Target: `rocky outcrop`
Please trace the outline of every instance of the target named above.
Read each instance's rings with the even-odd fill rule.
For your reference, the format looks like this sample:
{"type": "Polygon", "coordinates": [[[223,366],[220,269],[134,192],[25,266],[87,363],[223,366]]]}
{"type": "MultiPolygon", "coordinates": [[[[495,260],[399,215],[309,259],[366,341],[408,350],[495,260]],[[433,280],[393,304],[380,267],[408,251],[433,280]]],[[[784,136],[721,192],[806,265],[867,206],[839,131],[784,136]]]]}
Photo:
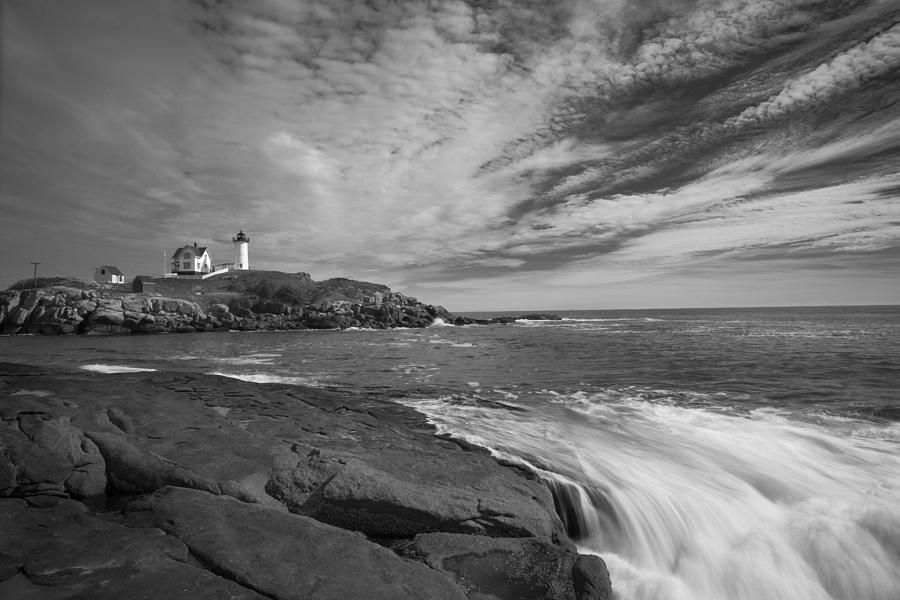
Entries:
{"type": "Polygon", "coordinates": [[[39,494],[71,495],[76,498],[86,498],[104,494],[106,488],[105,463],[100,451],[82,432],[70,425],[68,417],[54,417],[41,410],[19,411],[5,404],[0,408],[0,412],[8,426],[0,429],[0,445],[4,450],[0,460],[0,496],[16,493],[24,495],[39,494]]]}
{"type": "Polygon", "coordinates": [[[578,555],[574,550],[533,538],[493,538],[445,533],[420,534],[400,549],[403,554],[420,559],[437,571],[450,575],[472,595],[479,594],[488,597],[538,598],[548,600],[559,600],[577,598],[611,599],[611,588],[605,563],[598,556],[578,555]]]}
{"type": "Polygon", "coordinates": [[[135,527],[117,523],[104,514],[94,514],[83,504],[70,499],[48,496],[30,496],[26,499],[14,498],[0,499],[0,598],[64,598],[74,600],[118,600],[122,598],[208,599],[259,600],[266,598],[248,587],[216,574],[198,563],[185,543],[155,527],[135,527]]]}
{"type": "Polygon", "coordinates": [[[533,536],[549,539],[559,535],[558,521],[548,507],[552,506],[552,498],[545,488],[528,480],[518,481],[507,472],[484,469],[485,461],[480,457],[474,460],[461,460],[454,452],[452,460],[446,460],[444,456],[428,452],[424,457],[398,455],[392,458],[389,472],[359,460],[348,461],[336,474],[321,484],[299,510],[321,520],[378,537],[400,538],[427,531],[445,531],[497,536],[533,536]]]}
{"type": "Polygon", "coordinates": [[[248,307],[235,306],[233,311],[225,304],[213,302],[205,305],[200,302],[141,293],[126,294],[61,287],[52,287],[33,290],[0,292],[0,334],[73,334],[180,333],[237,330],[243,331],[307,329],[425,327],[440,319],[448,322],[453,318],[443,307],[420,303],[417,299],[398,293],[380,294],[376,297],[367,298],[371,303],[341,300],[327,301],[301,306],[268,302],[263,307],[266,312],[257,312],[248,307]]]}
{"type": "Polygon", "coordinates": [[[169,487],[127,506],[126,517],[134,525],[153,525],[186,544],[189,550],[214,572],[225,574],[227,578],[271,598],[299,599],[316,598],[362,598],[374,600],[399,600],[421,598],[440,600],[465,600],[466,594],[451,578],[445,577],[421,563],[405,560],[395,553],[348,531],[328,525],[307,517],[281,512],[200,491],[169,487]]]}
{"type": "Polygon", "coordinates": [[[375,398],[294,386],[258,385],[208,375],[52,373],[42,368],[0,364],[0,565],[0,597],[108,598],[125,597],[166,598],[506,598],[534,597],[578,600],[610,598],[608,575],[600,558],[579,555],[565,534],[548,489],[524,471],[500,465],[484,450],[436,435],[421,415],[408,408],[375,398]]]}

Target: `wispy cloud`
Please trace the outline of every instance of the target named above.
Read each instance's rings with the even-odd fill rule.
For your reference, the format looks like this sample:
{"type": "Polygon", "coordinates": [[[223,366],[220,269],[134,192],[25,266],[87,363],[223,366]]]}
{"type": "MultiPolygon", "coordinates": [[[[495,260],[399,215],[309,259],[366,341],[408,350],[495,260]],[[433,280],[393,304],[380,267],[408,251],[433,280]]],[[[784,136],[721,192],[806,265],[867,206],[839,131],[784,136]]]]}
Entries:
{"type": "MultiPolygon", "coordinates": [[[[42,1],[5,5],[1,205],[19,229],[37,225],[40,216],[65,212],[85,248],[95,239],[139,246],[148,257],[125,270],[155,269],[157,248],[204,237],[225,252],[236,228],[251,231],[255,264],[323,275],[356,275],[406,286],[426,281],[500,288],[537,276],[594,281],[584,273],[598,268],[618,282],[712,261],[749,260],[767,254],[816,257],[877,253],[898,245],[892,191],[898,189],[900,11],[888,2],[758,0],[596,1],[528,2],[293,0],[165,2],[93,2],[86,7],[52,6],[42,1]]],[[[71,257],[67,269],[100,259],[102,243],[71,257]]]]}
{"type": "Polygon", "coordinates": [[[782,116],[791,111],[800,109],[811,104],[822,103],[839,94],[845,95],[874,79],[896,72],[900,67],[900,24],[890,28],[873,36],[870,40],[852,47],[811,71],[789,81],[778,94],[757,105],[748,107],[741,114],[726,121],[726,126],[738,127],[782,116]]]}

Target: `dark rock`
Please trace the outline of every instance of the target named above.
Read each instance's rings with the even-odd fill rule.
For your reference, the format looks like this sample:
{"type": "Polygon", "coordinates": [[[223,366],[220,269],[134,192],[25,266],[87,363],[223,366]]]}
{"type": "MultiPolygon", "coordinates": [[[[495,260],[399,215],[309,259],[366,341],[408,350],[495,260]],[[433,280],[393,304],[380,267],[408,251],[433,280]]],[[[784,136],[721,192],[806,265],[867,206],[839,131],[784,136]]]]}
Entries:
{"type": "Polygon", "coordinates": [[[123,308],[127,317],[129,313],[145,313],[150,311],[149,303],[147,297],[139,294],[125,295],[122,299],[123,308]]]}
{"type": "Polygon", "coordinates": [[[129,333],[131,331],[123,326],[119,326],[99,323],[87,323],[82,326],[79,331],[81,333],[93,335],[115,335],[129,333]]]}
{"type": "Polygon", "coordinates": [[[42,415],[29,412],[17,415],[18,430],[0,429],[0,495],[7,496],[13,495],[22,496],[45,493],[70,494],[76,497],[90,497],[104,493],[106,487],[105,466],[103,458],[97,447],[78,430],[71,425],[66,417],[52,418],[48,415],[42,415]]]}
{"type": "Polygon", "coordinates": [[[95,310],[87,316],[87,320],[88,326],[95,325],[108,325],[120,327],[123,325],[125,316],[121,300],[109,299],[105,299],[100,302],[95,310]]]}
{"type": "Polygon", "coordinates": [[[530,313],[518,317],[518,319],[525,320],[562,320],[562,317],[554,314],[542,313],[530,313]]]}
{"type": "Polygon", "coordinates": [[[450,579],[419,563],[403,560],[389,550],[351,533],[310,519],[193,490],[167,488],[147,499],[134,503],[127,511],[149,511],[153,524],[183,541],[194,555],[216,572],[272,598],[287,599],[328,598],[401,600],[407,598],[452,599],[461,600],[467,597],[450,579]]]}
{"type": "Polygon", "coordinates": [[[310,318],[305,321],[306,326],[311,329],[335,329],[339,328],[339,324],[336,319],[330,316],[326,316],[317,316],[310,318]]]}
{"type": "Polygon", "coordinates": [[[135,433],[135,427],[132,418],[128,415],[119,407],[111,407],[106,410],[107,417],[109,421],[125,434],[131,434],[135,433]]]}
{"type": "MultiPolygon", "coordinates": [[[[508,540],[505,547],[493,547],[488,564],[496,571],[503,548],[528,548],[534,562],[546,546],[554,557],[574,557],[548,488],[521,471],[500,466],[486,451],[437,436],[419,412],[386,400],[297,386],[257,385],[208,375],[177,373],[116,374],[114,378],[80,372],[52,373],[47,370],[0,364],[0,418],[14,426],[0,428],[0,494],[33,497],[43,494],[88,496],[90,487],[72,474],[89,465],[104,477],[107,501],[125,513],[129,527],[158,526],[187,542],[201,562],[218,573],[271,598],[273,589],[287,590],[291,576],[309,586],[294,561],[317,574],[326,561],[316,548],[327,549],[331,575],[340,564],[385,597],[416,595],[403,581],[418,581],[424,590],[417,597],[459,595],[454,583],[447,589],[443,576],[405,561],[359,536],[369,535],[388,545],[429,532],[452,532],[471,540],[492,537],[508,540]],[[147,503],[125,502],[123,496],[154,494],[147,503]],[[334,526],[353,532],[333,541],[334,526]],[[406,573],[383,580],[381,572],[406,573]],[[334,560],[346,547],[347,556],[359,558],[334,560]]],[[[475,579],[478,571],[467,558],[456,571],[475,579]]],[[[125,582],[151,581],[142,571],[125,576],[125,582]]],[[[590,565],[583,569],[585,591],[593,588],[590,565]]],[[[134,588],[112,586],[126,597],[139,597],[134,588]]],[[[167,596],[148,584],[147,599],[167,596]]],[[[88,596],[101,591],[86,584],[78,589],[88,596]]],[[[574,568],[570,568],[569,587],[574,590],[574,568]]],[[[19,558],[10,569],[21,574],[19,558]]],[[[90,519],[112,520],[110,513],[90,519]]],[[[354,585],[340,580],[329,585],[354,585]]],[[[5,564],[0,553],[0,574],[5,564]]]]}
{"type": "Polygon", "coordinates": [[[230,312],[229,308],[226,304],[218,303],[214,303],[209,306],[209,312],[213,315],[222,317],[220,316],[230,312]]]}
{"type": "Polygon", "coordinates": [[[239,307],[234,311],[230,314],[238,318],[248,319],[252,319],[256,317],[256,315],[253,311],[248,308],[244,307],[239,307]]]}
{"type": "Polygon", "coordinates": [[[131,331],[134,333],[141,333],[146,334],[163,333],[168,331],[168,327],[152,322],[142,321],[136,328],[131,331]]]}
{"type": "Polygon", "coordinates": [[[217,599],[221,598],[259,600],[263,597],[251,590],[216,575],[190,562],[188,549],[183,543],[155,528],[126,527],[89,513],[83,504],[69,500],[48,498],[40,500],[36,497],[32,507],[23,500],[0,498],[0,598],[52,598],[107,600],[126,598],[217,599]]]}
{"type": "Polygon", "coordinates": [[[20,306],[16,306],[9,311],[3,322],[2,333],[17,333],[23,324],[24,324],[31,312],[30,309],[20,306]]]}
{"type": "Polygon", "coordinates": [[[183,467],[135,445],[122,436],[110,433],[93,431],[86,434],[97,446],[105,461],[108,483],[114,491],[127,494],[151,492],[167,485],[178,485],[211,491],[218,493],[219,489],[215,483],[183,467]]]}
{"type": "Polygon", "coordinates": [[[555,516],[546,510],[547,503],[552,502],[546,489],[539,485],[506,477],[507,471],[479,471],[477,466],[491,460],[479,455],[469,455],[470,460],[443,460],[430,454],[400,458],[385,470],[358,460],[348,461],[346,466],[319,488],[301,508],[302,512],[323,521],[376,536],[403,537],[430,531],[444,531],[503,536],[532,536],[549,539],[555,535],[561,526],[555,516]],[[534,498],[545,496],[543,503],[534,502],[534,498]]]}
{"type": "MultiPolygon", "coordinates": [[[[256,272],[246,276],[257,284],[244,289],[245,295],[233,299],[230,305],[211,303],[208,316],[195,301],[141,293],[119,295],[56,286],[23,292],[11,291],[0,293],[0,333],[68,334],[72,333],[107,334],[210,331],[224,326],[232,330],[252,331],[270,329],[331,329],[355,327],[387,328],[392,327],[427,327],[438,317],[449,323],[455,318],[441,306],[422,304],[415,298],[392,292],[386,286],[338,278],[319,283],[293,276],[286,282],[283,273],[256,272]]],[[[185,293],[187,281],[158,280],[153,283],[173,293],[185,293]]],[[[201,291],[204,285],[197,283],[190,286],[191,291],[201,291]]],[[[237,275],[222,279],[236,280],[237,275]]]]}
{"type": "Polygon", "coordinates": [[[583,557],[574,552],[540,540],[527,538],[510,539],[442,533],[418,535],[414,541],[400,546],[401,553],[422,559],[435,570],[450,575],[473,597],[489,597],[504,600],[517,600],[521,598],[537,598],[549,600],[609,600],[611,592],[607,575],[605,589],[594,586],[603,584],[602,574],[596,576],[588,569],[599,568],[606,574],[605,564],[597,557],[583,557]],[[577,584],[573,578],[573,567],[577,569],[580,578],[577,584]],[[597,559],[598,563],[582,559],[597,559]]]}
{"type": "Polygon", "coordinates": [[[573,584],[577,600],[612,600],[613,596],[611,588],[611,581],[606,564],[600,557],[592,555],[579,555],[573,567],[572,574],[573,584]]]}
{"type": "Polygon", "coordinates": [[[505,316],[493,318],[489,320],[490,323],[503,324],[509,324],[514,323],[517,319],[516,317],[505,316]]]}

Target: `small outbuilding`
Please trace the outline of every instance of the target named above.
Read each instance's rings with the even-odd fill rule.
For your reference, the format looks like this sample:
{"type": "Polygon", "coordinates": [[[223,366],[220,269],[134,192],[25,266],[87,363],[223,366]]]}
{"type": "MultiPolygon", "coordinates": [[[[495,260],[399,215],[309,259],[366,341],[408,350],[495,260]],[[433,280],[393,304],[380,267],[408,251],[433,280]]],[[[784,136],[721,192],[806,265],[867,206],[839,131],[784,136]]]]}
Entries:
{"type": "Polygon", "coordinates": [[[113,284],[125,284],[125,276],[116,266],[103,265],[95,269],[94,280],[100,283],[113,284]]]}
{"type": "Polygon", "coordinates": [[[151,292],[156,284],[153,277],[140,275],[132,281],[132,291],[136,293],[151,292]]]}

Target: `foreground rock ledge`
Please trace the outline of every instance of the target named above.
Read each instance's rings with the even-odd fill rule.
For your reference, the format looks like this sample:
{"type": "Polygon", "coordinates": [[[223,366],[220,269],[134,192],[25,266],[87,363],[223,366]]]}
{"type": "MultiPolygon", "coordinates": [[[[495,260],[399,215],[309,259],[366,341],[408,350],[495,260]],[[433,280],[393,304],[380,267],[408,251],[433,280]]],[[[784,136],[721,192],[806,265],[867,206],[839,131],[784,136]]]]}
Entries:
{"type": "Polygon", "coordinates": [[[166,373],[111,375],[50,371],[42,368],[0,363],[0,595],[4,598],[480,598],[606,599],[612,597],[605,565],[598,557],[578,555],[557,517],[548,488],[521,471],[499,465],[485,451],[436,436],[419,413],[383,399],[282,385],[257,385],[213,376],[166,373]]]}

